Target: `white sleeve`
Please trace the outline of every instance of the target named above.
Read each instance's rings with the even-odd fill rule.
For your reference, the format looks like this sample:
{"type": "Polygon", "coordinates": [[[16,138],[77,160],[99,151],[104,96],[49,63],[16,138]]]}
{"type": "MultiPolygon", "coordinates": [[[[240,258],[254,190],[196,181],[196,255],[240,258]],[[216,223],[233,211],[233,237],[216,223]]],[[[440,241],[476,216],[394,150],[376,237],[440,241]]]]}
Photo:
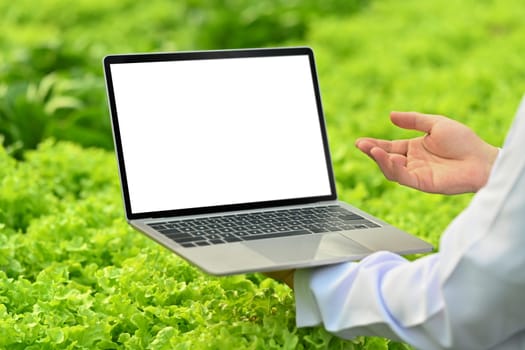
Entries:
{"type": "Polygon", "coordinates": [[[362,335],[375,335],[404,341],[422,349],[483,349],[498,348],[525,349],[525,155],[525,103],[522,104],[505,144],[497,159],[487,185],[476,194],[468,207],[451,224],[442,236],[439,252],[411,262],[397,255],[386,252],[374,253],[360,262],[347,263],[313,269],[297,271],[295,277],[297,326],[323,325],[327,330],[346,338],[362,335]]]}

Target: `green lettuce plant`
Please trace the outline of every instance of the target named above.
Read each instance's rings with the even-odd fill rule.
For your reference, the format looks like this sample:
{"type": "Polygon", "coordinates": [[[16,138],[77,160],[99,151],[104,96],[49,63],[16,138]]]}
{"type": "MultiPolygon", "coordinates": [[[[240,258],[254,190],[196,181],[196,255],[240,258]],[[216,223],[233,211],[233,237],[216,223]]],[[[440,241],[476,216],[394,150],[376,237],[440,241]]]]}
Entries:
{"type": "Polygon", "coordinates": [[[407,345],[380,338],[360,337],[347,342],[330,334],[321,327],[296,329],[293,291],[257,273],[223,278],[209,277],[130,228],[124,220],[115,160],[111,148],[111,137],[100,62],[104,54],[116,52],[214,48],[220,45],[280,44],[312,46],[316,52],[321,87],[339,196],[438,246],[440,235],[454,216],[466,206],[472,195],[440,196],[420,193],[385,181],[375,165],[352,146],[356,137],[366,135],[390,139],[415,136],[414,132],[397,130],[387,122],[390,109],[411,110],[448,115],[470,125],[479,135],[500,146],[525,87],[525,40],[525,9],[519,0],[484,2],[473,0],[443,4],[439,1],[370,1],[349,15],[331,5],[276,2],[267,7],[239,1],[237,5],[245,17],[231,18],[238,8],[215,9],[199,1],[186,2],[82,1],[61,12],[63,1],[45,2],[36,10],[30,0],[0,3],[4,26],[0,64],[0,131],[5,147],[0,147],[0,349],[25,349],[409,349],[407,345]],[[251,37],[249,27],[266,35],[251,37]],[[254,17],[252,28],[245,22],[251,12],[254,17]],[[119,17],[119,29],[115,30],[116,13],[119,17]],[[290,35],[283,35],[283,29],[292,28],[290,35]]]}
{"type": "Polygon", "coordinates": [[[359,338],[353,341],[343,341],[321,329],[296,329],[295,324],[294,299],[291,290],[286,286],[257,274],[217,278],[206,275],[129,227],[123,217],[114,155],[100,149],[84,149],[72,143],[46,141],[35,150],[26,153],[23,161],[17,160],[0,148],[0,253],[0,348],[15,349],[121,349],[125,348],[174,349],[221,349],[230,348],[263,349],[359,349],[396,347],[402,345],[375,338],[359,338]]]}

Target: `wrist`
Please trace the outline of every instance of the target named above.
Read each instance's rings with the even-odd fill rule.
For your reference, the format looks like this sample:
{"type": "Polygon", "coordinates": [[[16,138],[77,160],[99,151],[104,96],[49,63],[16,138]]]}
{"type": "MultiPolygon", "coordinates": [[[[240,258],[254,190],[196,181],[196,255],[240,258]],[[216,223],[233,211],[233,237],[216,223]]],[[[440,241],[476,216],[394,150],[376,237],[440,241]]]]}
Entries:
{"type": "Polygon", "coordinates": [[[475,192],[476,192],[485,186],[488,181],[489,178],[493,167],[495,162],[498,157],[500,150],[500,148],[487,144],[486,160],[486,164],[485,175],[483,178],[483,180],[477,188],[475,192]]]}

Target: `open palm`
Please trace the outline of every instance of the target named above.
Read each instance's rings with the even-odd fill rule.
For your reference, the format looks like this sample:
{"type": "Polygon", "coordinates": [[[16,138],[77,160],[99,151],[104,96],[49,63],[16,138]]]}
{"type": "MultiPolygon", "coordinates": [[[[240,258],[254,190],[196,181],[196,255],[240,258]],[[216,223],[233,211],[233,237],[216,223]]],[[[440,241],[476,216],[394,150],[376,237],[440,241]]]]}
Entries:
{"type": "Polygon", "coordinates": [[[454,120],[441,116],[424,114],[413,112],[391,112],[391,122],[402,128],[423,131],[425,135],[413,139],[391,141],[369,138],[361,138],[356,141],[356,146],[375,160],[387,179],[427,192],[435,193],[452,194],[477,191],[486,183],[493,163],[499,150],[483,141],[468,127],[454,120]]]}

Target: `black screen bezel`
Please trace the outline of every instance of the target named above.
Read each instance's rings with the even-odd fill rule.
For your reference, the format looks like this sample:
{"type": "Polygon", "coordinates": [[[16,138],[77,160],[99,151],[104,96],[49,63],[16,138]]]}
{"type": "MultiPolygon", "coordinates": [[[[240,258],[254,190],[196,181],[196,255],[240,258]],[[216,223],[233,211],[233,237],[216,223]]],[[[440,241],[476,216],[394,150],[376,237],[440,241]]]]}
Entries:
{"type": "Polygon", "coordinates": [[[335,182],[328,141],[324,115],[322,107],[319,85],[313,51],[310,47],[289,47],[283,48],[247,49],[181,52],[151,53],[123,54],[109,55],[103,58],[103,62],[109,108],[112,124],[114,143],[118,164],[126,216],[129,220],[138,219],[171,217],[233,211],[305,204],[333,200],[337,198],[335,182]],[[278,56],[289,56],[292,55],[308,55],[315,95],[326,164],[327,174],[329,178],[330,194],[325,196],[294,198],[270,201],[193,208],[134,213],[132,211],[127,179],[114,92],[112,81],[111,64],[124,64],[129,63],[213,59],[238,58],[278,56]]]}

